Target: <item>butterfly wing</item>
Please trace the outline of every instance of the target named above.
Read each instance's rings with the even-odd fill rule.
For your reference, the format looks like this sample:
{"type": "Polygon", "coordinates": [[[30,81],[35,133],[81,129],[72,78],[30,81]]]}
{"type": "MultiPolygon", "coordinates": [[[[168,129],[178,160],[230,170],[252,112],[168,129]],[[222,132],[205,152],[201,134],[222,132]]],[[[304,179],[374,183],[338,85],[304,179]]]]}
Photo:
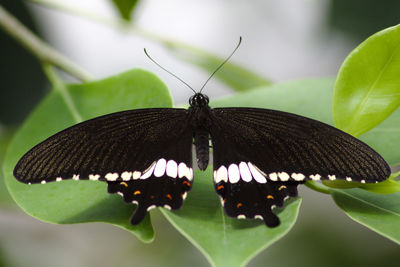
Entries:
{"type": "Polygon", "coordinates": [[[281,206],[285,197],[297,195],[297,185],[307,180],[327,180],[344,179],[349,181],[368,182],[376,182],[385,180],[390,174],[390,168],[381,156],[368,146],[357,139],[335,128],[320,122],[293,114],[271,110],[251,108],[218,108],[211,111],[211,125],[210,132],[213,144],[214,180],[217,192],[223,200],[225,209],[228,215],[241,218],[263,218],[268,226],[275,226],[279,224],[279,219],[270,211],[273,206],[281,206]]]}
{"type": "Polygon", "coordinates": [[[132,219],[133,224],[139,223],[144,217],[148,209],[157,206],[164,206],[175,210],[181,206],[186,193],[190,189],[193,177],[192,164],[192,138],[193,134],[189,124],[187,109],[163,109],[148,109],[124,111],[95,118],[78,124],[64,130],[50,137],[27,152],[17,164],[14,170],[14,176],[20,181],[26,183],[43,183],[68,179],[82,180],[86,179],[107,181],[109,192],[122,194],[125,201],[138,204],[138,208],[132,219]]]}

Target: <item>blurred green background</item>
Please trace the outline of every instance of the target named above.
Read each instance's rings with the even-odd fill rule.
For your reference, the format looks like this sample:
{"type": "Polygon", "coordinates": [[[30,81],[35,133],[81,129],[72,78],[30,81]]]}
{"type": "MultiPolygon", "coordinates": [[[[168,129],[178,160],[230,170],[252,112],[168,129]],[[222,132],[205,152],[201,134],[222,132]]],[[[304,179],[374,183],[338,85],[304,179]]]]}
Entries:
{"type": "MultiPolygon", "coordinates": [[[[392,0],[380,1],[376,0],[288,1],[271,0],[246,3],[238,1],[219,1],[199,2],[174,0],[167,4],[154,1],[139,1],[133,22],[162,34],[204,47],[209,51],[225,55],[231,50],[226,47],[226,39],[236,40],[239,35],[244,34],[244,43],[236,60],[277,82],[305,77],[333,76],[349,51],[371,34],[385,28],[399,23],[400,2],[392,0]],[[168,21],[160,15],[167,5],[168,21]],[[254,62],[257,53],[266,56],[260,56],[261,62],[254,62]],[[197,12],[206,22],[196,19],[197,12]]],[[[209,266],[205,258],[156,211],[153,217],[156,233],[156,240],[150,244],[142,244],[133,236],[122,230],[110,225],[97,224],[77,225],[51,225],[36,220],[23,213],[8,196],[2,180],[0,181],[0,266],[209,266]]],[[[347,218],[328,196],[322,195],[302,187],[300,191],[303,201],[298,221],[290,233],[252,260],[248,266],[398,266],[400,251],[397,245],[347,218]]],[[[143,46],[151,47],[163,64],[187,80],[201,83],[207,75],[170,57],[164,57],[167,52],[147,40],[140,40],[134,36],[128,40],[127,34],[106,27],[94,28],[97,24],[72,15],[19,1],[2,1],[2,5],[27,26],[62,52],[94,73],[96,77],[104,77],[121,70],[139,66],[160,73],[141,53],[143,46]],[[113,37],[111,42],[100,38],[102,34],[113,37]],[[89,39],[79,39],[87,34],[89,39]]],[[[1,79],[0,116],[0,163],[4,155],[7,144],[15,130],[48,90],[49,85],[41,70],[40,63],[6,34],[0,31],[0,74],[1,79]]],[[[161,74],[162,78],[172,87],[172,93],[177,103],[185,103],[190,92],[176,84],[175,80],[161,74]]],[[[117,12],[108,1],[95,8],[93,0],[85,9],[106,14],[117,12]]],[[[218,96],[230,93],[228,89],[214,81],[208,88],[207,94],[218,96]]],[[[71,5],[79,9],[78,1],[70,1],[71,5]]]]}

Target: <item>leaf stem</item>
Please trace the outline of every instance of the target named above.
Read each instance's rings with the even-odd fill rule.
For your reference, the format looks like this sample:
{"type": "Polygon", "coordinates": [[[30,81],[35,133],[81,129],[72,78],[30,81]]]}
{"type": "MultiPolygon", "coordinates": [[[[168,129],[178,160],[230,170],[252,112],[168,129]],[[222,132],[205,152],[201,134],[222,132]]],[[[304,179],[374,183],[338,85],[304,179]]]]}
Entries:
{"type": "Polygon", "coordinates": [[[317,183],[314,181],[308,181],[304,184],[311,189],[321,193],[328,194],[330,194],[331,193],[329,189],[321,184],[317,183]]]}
{"type": "Polygon", "coordinates": [[[389,179],[396,180],[398,180],[396,178],[400,175],[400,171],[398,171],[393,173],[392,173],[389,178],[389,179]]]}
{"type": "Polygon", "coordinates": [[[54,89],[55,90],[59,92],[61,96],[68,108],[71,112],[74,119],[76,123],[82,122],[83,120],[76,107],[71,97],[65,84],[59,77],[55,72],[52,65],[44,63],[43,66],[44,73],[46,74],[54,89]]]}
{"type": "Polygon", "coordinates": [[[92,76],[87,72],[79,66],[74,63],[44,42],[44,41],[39,38],[21,23],[12,15],[0,5],[0,27],[4,29],[7,33],[28,50],[35,56],[44,63],[50,63],[68,73],[74,77],[82,81],[87,81],[92,80],[92,76]]]}

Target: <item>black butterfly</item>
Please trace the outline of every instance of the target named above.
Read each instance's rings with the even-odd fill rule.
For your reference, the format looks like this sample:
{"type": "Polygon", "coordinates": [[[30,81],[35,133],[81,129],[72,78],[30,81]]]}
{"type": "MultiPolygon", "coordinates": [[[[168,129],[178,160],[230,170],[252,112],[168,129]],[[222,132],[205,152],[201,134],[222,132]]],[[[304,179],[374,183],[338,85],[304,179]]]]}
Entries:
{"type": "Polygon", "coordinates": [[[241,41],[228,58],[217,68],[200,90],[189,99],[190,109],[158,108],[124,111],[95,118],[75,125],[56,134],[34,147],[21,158],[14,169],[14,176],[20,181],[26,183],[44,183],[66,179],[107,181],[108,192],[121,194],[126,202],[139,205],[131,220],[132,225],[140,223],[151,208],[180,209],[193,182],[192,145],[194,141],[198,169],[206,170],[209,160],[209,139],[212,143],[214,185],[228,216],[237,218],[262,219],[270,228],[279,225],[279,219],[271,210],[276,206],[282,207],[287,197],[297,197],[297,185],[309,180],[331,180],[340,179],[365,183],[374,183],[385,180],[390,174],[390,168],[381,156],[368,146],[354,137],[326,124],[293,114],[273,110],[253,108],[209,108],[209,98],[200,92],[213,74],[234,54],[241,41]]]}
{"type": "Polygon", "coordinates": [[[361,141],[335,128],[320,122],[293,114],[273,110],[253,108],[212,108],[208,106],[209,99],[205,94],[197,93],[189,100],[190,109],[161,108],[124,111],[95,118],[75,125],[56,134],[34,147],[21,158],[14,170],[14,176],[20,181],[26,183],[43,183],[68,179],[83,180],[85,179],[107,181],[109,193],[120,193],[126,202],[139,204],[132,218],[132,224],[138,224],[143,220],[147,211],[154,207],[164,207],[168,209],[177,209],[181,207],[185,198],[193,183],[192,144],[194,140],[198,168],[205,171],[209,160],[209,138],[211,137],[213,155],[214,185],[228,216],[249,219],[258,218],[263,219],[267,226],[273,227],[279,225],[279,219],[272,211],[274,206],[282,206],[286,197],[297,197],[297,185],[309,180],[331,180],[340,179],[365,183],[373,183],[385,180],[390,174],[390,168],[381,156],[361,141]]]}

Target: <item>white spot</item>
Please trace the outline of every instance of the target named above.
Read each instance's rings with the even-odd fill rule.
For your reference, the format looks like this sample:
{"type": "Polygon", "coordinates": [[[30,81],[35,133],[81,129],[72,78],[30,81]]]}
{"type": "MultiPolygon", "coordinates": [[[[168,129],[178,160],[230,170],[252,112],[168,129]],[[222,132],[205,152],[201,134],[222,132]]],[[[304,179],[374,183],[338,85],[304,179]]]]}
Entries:
{"type": "Polygon", "coordinates": [[[165,159],[163,158],[161,159],[159,159],[155,167],[154,172],[154,176],[159,177],[163,176],[166,170],[166,163],[167,163],[165,159]]]}
{"type": "Polygon", "coordinates": [[[365,180],[361,180],[361,183],[366,183],[366,181],[365,180]]]}
{"type": "Polygon", "coordinates": [[[245,162],[241,162],[239,165],[240,174],[243,181],[248,182],[250,182],[252,179],[251,173],[248,166],[245,162]]]}
{"type": "Polygon", "coordinates": [[[134,171],[132,175],[132,179],[135,180],[140,178],[141,176],[141,172],[137,171],[134,171]]]}
{"type": "Polygon", "coordinates": [[[278,176],[281,182],[282,181],[288,181],[288,180],[290,177],[288,173],[284,172],[280,172],[279,171],[278,176]]]}
{"type": "Polygon", "coordinates": [[[121,192],[117,192],[117,194],[123,197],[123,193],[121,192]]]}
{"type": "Polygon", "coordinates": [[[235,164],[231,164],[228,168],[228,172],[229,182],[232,183],[237,183],[240,179],[240,174],[238,166],[235,164]]]}
{"type": "Polygon", "coordinates": [[[241,214],[237,216],[237,219],[246,219],[246,216],[242,214],[241,214]]]}
{"type": "Polygon", "coordinates": [[[100,176],[101,175],[95,174],[97,175],[90,174],[89,176],[89,180],[91,180],[95,181],[99,180],[100,176]]]}
{"type": "Polygon", "coordinates": [[[187,196],[187,192],[186,192],[182,194],[182,199],[185,200],[187,196]]]}
{"type": "Polygon", "coordinates": [[[271,173],[269,174],[269,178],[273,181],[277,181],[278,180],[278,176],[276,172],[271,173]]]}
{"type": "Polygon", "coordinates": [[[33,183],[29,182],[28,185],[31,185],[33,183]]]}
{"type": "Polygon", "coordinates": [[[116,181],[119,176],[118,173],[108,173],[105,175],[105,179],[108,181],[116,181]]]}
{"type": "Polygon", "coordinates": [[[58,182],[62,181],[62,178],[61,177],[57,177],[56,180],[58,182]]]}
{"type": "Polygon", "coordinates": [[[271,210],[276,208],[276,205],[271,205],[271,210]]]}
{"type": "Polygon", "coordinates": [[[305,176],[303,174],[299,173],[292,173],[291,176],[294,180],[299,181],[300,181],[304,180],[305,176]]]}
{"type": "Polygon", "coordinates": [[[154,168],[155,168],[155,162],[154,162],[149,166],[151,167],[147,168],[141,176],[140,179],[146,179],[150,177],[151,176],[152,176],[154,168]]]}
{"type": "Polygon", "coordinates": [[[224,203],[225,204],[223,199],[224,198],[220,197],[220,201],[223,208],[224,207],[224,203]]]}
{"type": "Polygon", "coordinates": [[[285,196],[283,200],[285,201],[290,198],[288,197],[290,196],[285,196]]]}
{"type": "Polygon", "coordinates": [[[74,174],[72,178],[72,179],[77,181],[78,179],[79,181],[79,175],[74,174]]]}
{"type": "Polygon", "coordinates": [[[176,162],[172,160],[170,160],[167,162],[166,171],[167,176],[174,178],[176,178],[178,174],[178,166],[176,162]]]}
{"type": "Polygon", "coordinates": [[[256,215],[255,214],[254,219],[259,219],[263,220],[263,217],[260,215],[256,215]]]}
{"type": "Polygon", "coordinates": [[[43,180],[42,179],[41,184],[46,184],[46,182],[47,181],[43,180]]]}
{"type": "Polygon", "coordinates": [[[222,181],[224,181],[226,183],[228,180],[228,172],[225,166],[221,165],[217,171],[216,170],[216,175],[214,177],[214,182],[217,184],[222,181]]]}
{"type": "Polygon", "coordinates": [[[152,205],[148,207],[147,210],[148,211],[152,210],[152,209],[156,208],[156,205],[152,205]]]}
{"type": "Polygon", "coordinates": [[[138,201],[134,200],[131,202],[136,205],[138,205],[138,201]]]}
{"type": "Polygon", "coordinates": [[[171,210],[171,206],[168,205],[164,205],[163,207],[168,210],[171,210]]]}
{"type": "Polygon", "coordinates": [[[328,175],[329,180],[333,180],[331,181],[336,180],[336,176],[334,175],[328,175]]]}
{"type": "Polygon", "coordinates": [[[250,162],[249,161],[248,165],[253,177],[256,181],[257,182],[263,184],[267,182],[266,178],[262,175],[258,169],[259,168],[257,168],[250,162]]]}
{"type": "Polygon", "coordinates": [[[194,179],[192,174],[193,172],[191,168],[188,168],[186,164],[182,162],[178,165],[178,174],[179,178],[185,177],[184,176],[190,180],[194,179]]]}
{"type": "Polygon", "coordinates": [[[179,162],[178,169],[178,177],[181,178],[185,175],[186,175],[186,171],[187,167],[185,163],[181,162],[180,164],[179,162]]]}
{"type": "Polygon", "coordinates": [[[193,169],[191,168],[189,168],[190,172],[189,170],[189,177],[187,177],[189,180],[190,181],[194,180],[193,179],[193,169]]]}
{"type": "Polygon", "coordinates": [[[310,175],[309,177],[313,180],[317,181],[320,180],[321,176],[318,174],[314,174],[316,175],[310,175]]]}
{"type": "Polygon", "coordinates": [[[132,175],[132,172],[130,172],[126,171],[122,173],[121,176],[122,180],[125,181],[129,181],[132,175]]]}

